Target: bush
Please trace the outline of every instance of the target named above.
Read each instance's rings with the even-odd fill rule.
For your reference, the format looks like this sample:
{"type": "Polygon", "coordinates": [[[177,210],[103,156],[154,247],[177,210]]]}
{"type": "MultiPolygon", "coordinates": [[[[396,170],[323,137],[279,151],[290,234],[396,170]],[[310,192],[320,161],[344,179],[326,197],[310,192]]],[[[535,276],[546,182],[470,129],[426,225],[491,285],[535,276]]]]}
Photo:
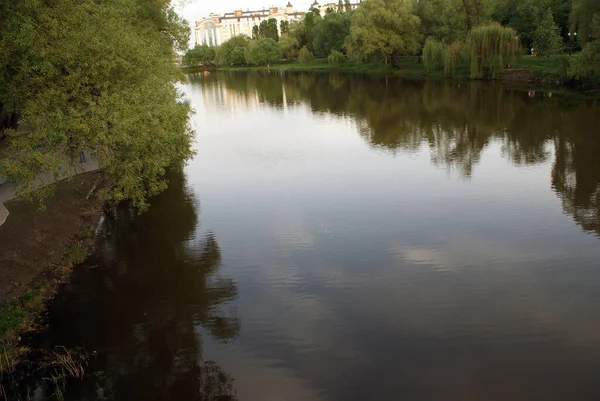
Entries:
{"type": "Polygon", "coordinates": [[[426,41],[424,46],[422,55],[423,63],[427,71],[434,69],[442,68],[444,66],[445,44],[430,37],[426,41]]]}
{"type": "Polygon", "coordinates": [[[453,41],[450,45],[446,47],[444,55],[444,74],[454,74],[457,68],[463,65],[464,61],[463,52],[464,43],[461,41],[453,41]]]}
{"type": "Polygon", "coordinates": [[[254,41],[252,41],[247,50],[246,57],[247,62],[254,65],[269,65],[271,61],[276,61],[282,58],[282,52],[276,41],[270,38],[264,38],[254,41]]]}
{"type": "Polygon", "coordinates": [[[539,24],[534,32],[533,39],[533,46],[536,50],[538,56],[548,56],[560,53],[563,47],[563,41],[561,37],[559,28],[554,21],[552,13],[550,9],[548,9],[545,16],[539,24]]]}
{"type": "Polygon", "coordinates": [[[336,50],[332,50],[329,56],[328,57],[328,63],[332,65],[340,65],[346,62],[346,56],[342,53],[336,50]]]}
{"type": "Polygon", "coordinates": [[[299,52],[298,58],[300,62],[308,62],[314,60],[314,56],[305,46],[301,48],[299,52]]]}
{"type": "Polygon", "coordinates": [[[580,80],[587,80],[600,82],[600,39],[587,43],[581,52],[572,58],[569,74],[571,77],[580,80]]]}

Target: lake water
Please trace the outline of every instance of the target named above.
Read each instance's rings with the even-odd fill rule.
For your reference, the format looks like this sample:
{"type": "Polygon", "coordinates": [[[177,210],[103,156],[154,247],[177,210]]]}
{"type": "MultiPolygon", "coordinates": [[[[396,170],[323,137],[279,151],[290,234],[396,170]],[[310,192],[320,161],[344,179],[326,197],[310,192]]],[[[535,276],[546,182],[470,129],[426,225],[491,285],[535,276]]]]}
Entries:
{"type": "MultiPolygon", "coordinates": [[[[180,174],[172,174],[170,189],[153,200],[151,209],[140,217],[124,205],[107,214],[101,222],[94,251],[85,264],[77,268],[50,306],[50,329],[43,340],[48,346],[59,345],[94,352],[83,381],[72,381],[64,395],[66,400],[191,400],[294,401],[299,400],[598,401],[600,393],[600,103],[561,93],[516,91],[485,83],[411,82],[389,77],[317,74],[272,74],[224,73],[192,77],[183,89],[195,110],[197,156],[180,174]]],[[[42,400],[54,391],[47,380],[34,393],[42,400]]]]}

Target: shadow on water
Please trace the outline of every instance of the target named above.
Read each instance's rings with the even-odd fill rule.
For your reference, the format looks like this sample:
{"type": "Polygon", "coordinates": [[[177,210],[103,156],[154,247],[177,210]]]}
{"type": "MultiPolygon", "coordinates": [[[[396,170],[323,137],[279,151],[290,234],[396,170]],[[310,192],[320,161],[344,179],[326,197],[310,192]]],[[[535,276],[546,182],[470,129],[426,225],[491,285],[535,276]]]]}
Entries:
{"type": "Polygon", "coordinates": [[[466,180],[471,177],[485,150],[492,141],[502,142],[504,157],[519,166],[533,165],[554,159],[551,181],[553,189],[562,201],[564,212],[569,215],[586,231],[600,234],[600,101],[547,92],[530,92],[507,89],[499,84],[475,82],[466,83],[410,81],[388,77],[362,75],[313,73],[291,74],[273,71],[269,73],[231,73],[212,74],[208,77],[190,76],[191,81],[205,87],[206,96],[214,96],[213,101],[222,99],[226,91],[233,91],[238,98],[257,99],[274,107],[306,106],[314,113],[324,113],[352,119],[363,137],[373,147],[393,152],[415,152],[423,145],[428,146],[432,164],[458,171],[466,180]]]}
{"type": "MultiPolygon", "coordinates": [[[[39,339],[46,350],[58,345],[70,348],[82,348],[97,355],[91,359],[87,375],[82,381],[71,380],[65,399],[82,400],[100,399],[115,400],[234,400],[235,396],[232,380],[217,364],[203,359],[202,333],[207,332],[216,339],[227,341],[235,337],[240,329],[240,322],[228,303],[237,297],[237,288],[232,280],[220,276],[221,254],[216,237],[211,232],[200,238],[195,235],[198,224],[198,202],[187,188],[183,172],[171,174],[169,189],[154,199],[148,212],[140,216],[126,205],[112,209],[101,223],[94,252],[85,265],[75,270],[70,283],[64,286],[50,306],[50,330],[39,339]]],[[[49,378],[39,378],[29,384],[40,400],[56,391],[49,378]]]]}

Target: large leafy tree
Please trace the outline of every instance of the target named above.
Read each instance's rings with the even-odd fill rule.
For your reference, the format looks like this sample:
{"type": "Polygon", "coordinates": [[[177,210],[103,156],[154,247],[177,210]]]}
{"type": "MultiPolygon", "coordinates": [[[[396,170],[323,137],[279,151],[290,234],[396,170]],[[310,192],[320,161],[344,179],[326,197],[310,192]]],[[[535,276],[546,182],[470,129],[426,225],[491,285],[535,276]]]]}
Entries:
{"type": "Polygon", "coordinates": [[[559,53],[563,46],[563,41],[560,35],[559,28],[554,21],[552,13],[550,9],[548,9],[544,16],[538,24],[536,30],[534,31],[533,44],[539,56],[547,56],[559,53]]]}
{"type": "Polygon", "coordinates": [[[259,65],[269,65],[271,61],[275,61],[281,59],[282,55],[282,51],[275,40],[267,38],[266,38],[251,42],[248,48],[248,52],[246,58],[250,64],[259,65]]]}
{"type": "Polygon", "coordinates": [[[171,8],[168,0],[108,0],[96,1],[52,0],[6,0],[0,4],[0,26],[3,34],[0,43],[0,107],[5,111],[19,115],[19,129],[6,131],[9,151],[14,157],[0,161],[0,174],[18,185],[18,194],[25,198],[40,198],[50,190],[38,190],[44,175],[58,175],[72,164],[73,154],[83,149],[100,163],[112,180],[113,186],[104,193],[110,200],[132,199],[136,206],[144,209],[148,197],[166,188],[165,172],[172,166],[180,165],[191,156],[190,143],[193,137],[188,123],[189,109],[174,84],[181,78],[174,64],[173,51],[186,48],[190,30],[171,8]]]}
{"type": "Polygon", "coordinates": [[[555,23],[558,25],[561,36],[565,36],[569,29],[569,15],[571,11],[571,0],[499,0],[495,2],[492,18],[504,25],[509,26],[517,31],[520,40],[526,48],[530,48],[533,44],[534,34],[539,22],[543,20],[546,15],[546,10],[550,9],[555,23]]]}
{"type": "Polygon", "coordinates": [[[578,40],[585,44],[589,41],[597,39],[600,39],[600,14],[600,1],[596,0],[573,0],[573,8],[571,16],[572,29],[578,32],[578,40]]]}
{"type": "Polygon", "coordinates": [[[259,38],[269,38],[278,41],[279,39],[279,35],[277,21],[275,18],[269,18],[269,19],[262,21],[259,26],[259,38]]]}
{"type": "Polygon", "coordinates": [[[391,61],[395,64],[399,64],[399,56],[416,54],[419,50],[419,43],[420,37],[419,33],[420,19],[414,14],[411,2],[400,0],[370,0],[363,3],[353,14],[351,31],[346,44],[350,56],[356,59],[365,60],[374,55],[381,56],[386,64],[391,61]]]}
{"type": "Polygon", "coordinates": [[[459,39],[463,39],[466,32],[464,23],[461,17],[462,9],[455,0],[414,0],[414,12],[421,20],[420,30],[422,39],[425,40],[430,37],[440,41],[450,42],[459,39]]]}
{"type": "Polygon", "coordinates": [[[186,65],[203,65],[208,66],[213,64],[215,59],[215,48],[207,45],[196,45],[193,49],[189,49],[183,56],[183,63],[186,65]]]}
{"type": "Polygon", "coordinates": [[[236,65],[243,65],[247,63],[246,54],[251,39],[244,35],[237,35],[223,43],[216,51],[216,63],[221,66],[236,65]]]}
{"type": "Polygon", "coordinates": [[[314,29],[313,49],[318,57],[324,57],[330,54],[332,50],[343,51],[345,41],[350,32],[351,18],[349,13],[330,13],[321,20],[320,19],[314,29]]]}

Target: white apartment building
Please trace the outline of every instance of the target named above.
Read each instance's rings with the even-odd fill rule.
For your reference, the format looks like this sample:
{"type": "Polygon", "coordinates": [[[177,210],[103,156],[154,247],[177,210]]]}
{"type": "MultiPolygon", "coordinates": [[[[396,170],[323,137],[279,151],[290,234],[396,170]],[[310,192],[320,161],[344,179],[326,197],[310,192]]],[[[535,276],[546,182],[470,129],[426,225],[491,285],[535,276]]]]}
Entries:
{"type": "MultiPolygon", "coordinates": [[[[211,46],[218,46],[232,37],[241,34],[252,37],[252,31],[254,26],[259,26],[262,21],[272,18],[277,20],[278,32],[280,28],[281,21],[299,21],[303,19],[305,12],[296,12],[290,1],[285,8],[279,7],[271,7],[267,9],[252,11],[248,10],[244,11],[240,9],[231,13],[227,13],[221,16],[211,13],[208,17],[195,22],[195,41],[196,45],[200,45],[205,44],[211,46]]],[[[321,5],[315,0],[312,4],[309,11],[314,8],[318,9],[322,16],[326,15],[328,10],[337,10],[338,3],[331,2],[321,5]]],[[[358,8],[361,2],[351,3],[352,10],[358,8]]]]}
{"type": "Polygon", "coordinates": [[[306,13],[302,12],[296,12],[289,1],[285,8],[273,7],[266,9],[251,11],[236,10],[231,13],[227,13],[222,16],[211,14],[206,18],[195,22],[195,44],[200,45],[205,44],[211,46],[218,46],[232,37],[241,34],[252,37],[252,31],[254,26],[259,26],[261,22],[271,18],[276,19],[278,30],[280,30],[281,21],[300,21],[306,13]]]}
{"type": "MultiPolygon", "coordinates": [[[[331,2],[321,5],[315,0],[312,4],[310,8],[311,10],[314,8],[318,9],[321,15],[322,16],[326,15],[328,10],[338,11],[337,10],[338,6],[338,2],[331,2]]],[[[359,7],[360,3],[360,1],[356,3],[351,3],[350,5],[353,10],[359,7]]],[[[344,12],[345,10],[345,1],[342,1],[344,5],[344,12]]]]}

